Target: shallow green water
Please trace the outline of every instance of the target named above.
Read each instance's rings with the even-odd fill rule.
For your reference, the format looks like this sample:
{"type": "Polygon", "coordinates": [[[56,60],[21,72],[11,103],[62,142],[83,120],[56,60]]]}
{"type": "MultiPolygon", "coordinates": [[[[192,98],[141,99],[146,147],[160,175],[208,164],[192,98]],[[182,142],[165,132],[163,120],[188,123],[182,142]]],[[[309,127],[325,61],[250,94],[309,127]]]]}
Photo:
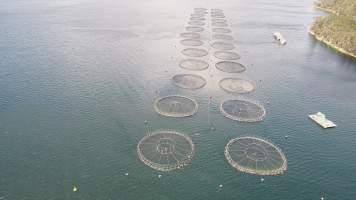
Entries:
{"type": "MultiPolygon", "coordinates": [[[[0,199],[87,199],[185,199],[244,199],[248,200],[317,199],[323,194],[326,199],[354,199],[356,195],[355,186],[356,156],[356,66],[355,61],[334,52],[310,37],[307,31],[314,17],[323,14],[312,8],[313,0],[291,1],[274,0],[232,1],[124,1],[104,0],[46,1],[42,0],[16,1],[5,0],[0,3],[0,199]],[[238,123],[223,117],[219,111],[219,101],[232,96],[219,89],[218,81],[227,76],[211,67],[202,75],[207,79],[207,86],[194,92],[176,88],[169,79],[175,74],[187,72],[177,66],[182,57],[179,34],[183,31],[194,7],[219,8],[223,9],[236,42],[235,46],[248,70],[242,75],[257,81],[256,91],[248,96],[264,104],[267,112],[265,120],[257,123],[238,123]],[[144,120],[148,120],[151,129],[170,129],[179,130],[191,135],[196,147],[196,154],[191,164],[182,170],[166,173],[159,173],[146,166],[136,157],[136,145],[146,132],[144,120]],[[259,182],[261,177],[237,172],[225,162],[223,151],[225,144],[232,138],[246,135],[258,136],[272,141],[284,151],[288,160],[288,170],[284,175],[264,178],[264,183],[259,182]],[[153,103],[159,97],[172,94],[179,94],[195,98],[199,104],[199,111],[195,116],[179,120],[161,117],[154,112],[153,103]],[[306,116],[321,110],[339,126],[335,129],[323,130],[306,116]],[[274,31],[280,31],[289,42],[282,48],[271,38],[274,31]],[[72,193],[73,184],[79,186],[79,192],[72,193]],[[208,104],[209,96],[213,96],[213,105],[209,108],[208,104]],[[217,128],[214,132],[210,130],[210,122],[217,128]],[[223,189],[219,189],[219,184],[223,184],[223,189]]],[[[206,43],[209,36],[207,31],[204,36],[206,43]]]]}

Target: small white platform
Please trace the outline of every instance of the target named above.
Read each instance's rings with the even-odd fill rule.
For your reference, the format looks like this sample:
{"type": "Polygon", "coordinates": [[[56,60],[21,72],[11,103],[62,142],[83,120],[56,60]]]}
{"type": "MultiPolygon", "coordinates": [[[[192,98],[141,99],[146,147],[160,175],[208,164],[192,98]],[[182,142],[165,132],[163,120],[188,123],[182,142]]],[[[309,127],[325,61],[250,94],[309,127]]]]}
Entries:
{"type": "Polygon", "coordinates": [[[321,127],[326,128],[332,128],[338,126],[331,121],[327,119],[323,113],[319,112],[318,113],[309,115],[309,117],[321,126],[321,127]]]}
{"type": "Polygon", "coordinates": [[[273,35],[275,39],[279,41],[281,45],[285,45],[287,42],[283,36],[282,36],[280,32],[275,32],[273,35]]]}

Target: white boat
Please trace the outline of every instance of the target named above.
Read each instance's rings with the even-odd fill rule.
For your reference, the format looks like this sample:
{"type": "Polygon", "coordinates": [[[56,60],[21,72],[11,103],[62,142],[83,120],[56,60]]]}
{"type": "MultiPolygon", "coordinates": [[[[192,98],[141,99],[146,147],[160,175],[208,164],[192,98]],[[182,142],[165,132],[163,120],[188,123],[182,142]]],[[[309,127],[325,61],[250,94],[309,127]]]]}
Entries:
{"type": "Polygon", "coordinates": [[[275,32],[273,35],[276,40],[278,40],[281,45],[285,45],[287,42],[283,36],[282,36],[280,32],[275,32]]]}
{"type": "Polygon", "coordinates": [[[323,113],[319,112],[315,113],[317,114],[312,114],[308,116],[322,127],[325,128],[330,128],[338,126],[331,121],[327,119],[323,113]]]}

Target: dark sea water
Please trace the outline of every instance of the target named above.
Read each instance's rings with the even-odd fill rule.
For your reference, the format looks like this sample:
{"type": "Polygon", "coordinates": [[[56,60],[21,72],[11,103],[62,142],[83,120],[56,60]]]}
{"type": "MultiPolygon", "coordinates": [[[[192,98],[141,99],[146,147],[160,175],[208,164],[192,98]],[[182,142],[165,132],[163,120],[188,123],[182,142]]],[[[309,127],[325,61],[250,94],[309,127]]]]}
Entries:
{"type": "MultiPolygon", "coordinates": [[[[324,13],[313,9],[313,0],[221,0],[201,1],[183,0],[179,1],[167,0],[0,0],[0,199],[9,200],[104,200],[175,199],[183,200],[216,199],[267,200],[318,200],[323,195],[325,199],[356,200],[356,61],[335,52],[312,38],[307,31],[315,17],[324,13]],[[194,91],[179,89],[173,85],[170,78],[177,73],[187,73],[177,65],[182,58],[179,33],[183,32],[194,7],[219,8],[224,10],[242,62],[248,69],[242,76],[257,81],[256,91],[247,96],[264,104],[267,112],[265,120],[255,123],[238,123],[224,117],[219,112],[220,100],[233,97],[220,89],[217,81],[228,76],[211,66],[204,75],[208,83],[204,88],[194,91]],[[192,163],[183,169],[162,174],[144,165],[137,157],[136,145],[146,132],[144,120],[148,120],[151,129],[170,129],[182,131],[191,136],[196,147],[196,153],[192,163]],[[238,172],[225,162],[223,150],[225,145],[232,138],[247,135],[258,136],[272,141],[284,151],[288,160],[288,172],[279,176],[266,176],[264,182],[259,181],[261,177],[238,172]],[[192,117],[181,119],[165,118],[154,112],[153,103],[157,98],[172,94],[179,94],[195,98],[199,104],[199,112],[192,117]],[[337,128],[325,130],[310,120],[306,115],[321,111],[337,124],[337,128]],[[279,46],[271,35],[279,30],[289,42],[286,46],[279,46]],[[213,104],[209,109],[208,102],[209,96],[213,96],[213,104]],[[79,192],[72,192],[73,185],[79,186],[79,192]],[[210,130],[210,122],[217,128],[214,132],[210,130]]],[[[203,39],[208,49],[210,26],[206,25],[203,39]]]]}

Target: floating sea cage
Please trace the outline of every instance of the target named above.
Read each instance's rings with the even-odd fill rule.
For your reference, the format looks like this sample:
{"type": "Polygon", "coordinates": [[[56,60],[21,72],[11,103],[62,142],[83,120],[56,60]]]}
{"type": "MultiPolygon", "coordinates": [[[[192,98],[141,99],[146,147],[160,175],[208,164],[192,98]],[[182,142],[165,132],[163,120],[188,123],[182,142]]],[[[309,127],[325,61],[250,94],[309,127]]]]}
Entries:
{"type": "Polygon", "coordinates": [[[210,24],[214,27],[226,27],[229,25],[225,22],[213,22],[210,24]]]}
{"type": "Polygon", "coordinates": [[[158,99],[155,103],[154,107],[156,112],[164,116],[171,117],[188,117],[194,115],[198,110],[198,104],[195,100],[188,97],[177,95],[171,95],[173,96],[168,96],[158,99]]]}
{"type": "Polygon", "coordinates": [[[184,39],[179,42],[184,46],[200,46],[204,44],[203,41],[195,39],[184,39]]]}
{"type": "Polygon", "coordinates": [[[205,8],[194,8],[194,12],[207,12],[207,9],[205,8]]]}
{"type": "Polygon", "coordinates": [[[212,13],[211,16],[213,18],[225,18],[225,15],[222,13],[212,13]]]}
{"type": "Polygon", "coordinates": [[[189,16],[192,18],[204,18],[205,17],[205,13],[200,12],[196,12],[192,14],[189,16]]]}
{"type": "Polygon", "coordinates": [[[207,69],[209,67],[209,63],[205,61],[197,59],[184,59],[186,60],[182,60],[179,64],[180,67],[184,69],[195,71],[201,71],[207,69]]]}
{"type": "Polygon", "coordinates": [[[254,91],[255,87],[255,83],[253,81],[245,79],[239,78],[223,78],[219,83],[220,88],[225,91],[229,93],[235,94],[239,94],[248,93],[254,91]]]}
{"type": "Polygon", "coordinates": [[[211,45],[214,49],[221,50],[231,50],[235,48],[234,44],[231,42],[221,41],[218,41],[211,43],[211,45]]]}
{"type": "Polygon", "coordinates": [[[214,54],[215,57],[222,60],[237,60],[241,58],[240,55],[234,52],[230,51],[215,51],[214,54]]]}
{"type": "Polygon", "coordinates": [[[211,22],[214,23],[212,22],[226,23],[227,23],[227,20],[222,18],[211,18],[211,22]]]}
{"type": "Polygon", "coordinates": [[[220,110],[223,115],[228,118],[236,121],[245,122],[256,122],[261,121],[265,118],[266,112],[264,107],[260,104],[255,101],[247,99],[241,98],[238,98],[234,99],[229,99],[222,102],[220,106],[220,110]]]}
{"type": "Polygon", "coordinates": [[[216,8],[212,8],[211,11],[212,12],[223,12],[223,10],[221,9],[216,8]]]}
{"type": "Polygon", "coordinates": [[[180,169],[189,164],[193,158],[195,151],[194,144],[189,136],[185,134],[176,131],[168,130],[163,130],[150,133],[143,137],[139,142],[137,146],[137,151],[139,159],[145,164],[150,167],[156,170],[165,172],[180,169]]]}
{"type": "Polygon", "coordinates": [[[191,57],[203,57],[207,55],[208,55],[208,51],[204,49],[194,48],[185,48],[187,49],[183,49],[181,52],[183,55],[191,57]]]}
{"type": "Polygon", "coordinates": [[[212,37],[213,40],[220,40],[233,41],[234,39],[232,36],[224,34],[213,34],[212,37]]]}
{"type": "Polygon", "coordinates": [[[231,33],[231,30],[227,28],[214,28],[213,27],[212,32],[217,33],[231,33]]]}
{"type": "Polygon", "coordinates": [[[184,29],[186,29],[186,31],[193,32],[203,32],[204,30],[204,28],[203,27],[195,26],[188,26],[184,29]]]}
{"type": "Polygon", "coordinates": [[[205,20],[204,16],[199,17],[197,16],[193,16],[189,18],[191,19],[190,20],[194,21],[195,20],[201,21],[205,21],[205,20]]]}
{"type": "Polygon", "coordinates": [[[192,26],[203,26],[206,24],[202,21],[196,20],[192,21],[189,21],[188,24],[192,26]]]}
{"type": "Polygon", "coordinates": [[[231,61],[220,61],[215,64],[215,67],[219,70],[223,72],[230,73],[241,73],[245,71],[246,69],[246,67],[240,63],[235,62],[231,61]]]}
{"type": "Polygon", "coordinates": [[[253,137],[241,137],[230,140],[225,147],[224,153],[227,161],[231,166],[240,171],[252,174],[263,175],[276,175],[283,174],[287,169],[287,160],[282,150],[272,143],[268,141],[259,138],[253,137]]]}
{"type": "Polygon", "coordinates": [[[194,39],[198,39],[202,36],[198,33],[194,32],[183,32],[185,33],[181,33],[180,36],[180,37],[185,38],[194,39]]]}
{"type": "Polygon", "coordinates": [[[206,81],[204,78],[198,75],[192,74],[178,74],[172,77],[173,83],[175,85],[178,87],[186,89],[192,89],[192,90],[201,88],[205,86],[207,82],[206,81]]]}

